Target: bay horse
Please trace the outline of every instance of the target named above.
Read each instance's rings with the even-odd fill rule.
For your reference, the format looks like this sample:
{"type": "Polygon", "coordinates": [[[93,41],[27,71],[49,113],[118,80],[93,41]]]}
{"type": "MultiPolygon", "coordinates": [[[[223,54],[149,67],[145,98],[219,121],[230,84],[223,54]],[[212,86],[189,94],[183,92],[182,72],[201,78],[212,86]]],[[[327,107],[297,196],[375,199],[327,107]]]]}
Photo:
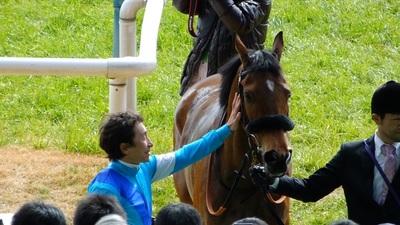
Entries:
{"type": "MultiPolygon", "coordinates": [[[[209,131],[222,125],[229,117],[235,92],[239,93],[241,100],[241,125],[224,143],[222,147],[205,158],[178,172],[173,175],[174,183],[180,201],[191,204],[199,211],[205,225],[231,225],[234,221],[246,217],[257,217],[266,221],[269,225],[278,224],[289,224],[289,198],[285,199],[279,203],[267,201],[266,194],[261,188],[253,184],[249,176],[249,167],[254,164],[263,164],[266,175],[277,177],[286,174],[291,175],[291,148],[288,133],[295,126],[289,117],[289,100],[291,93],[283,74],[280,64],[280,60],[283,49],[283,33],[279,32],[274,39],[272,51],[247,49],[237,35],[235,45],[238,54],[220,68],[217,74],[208,77],[192,85],[182,97],[175,112],[174,131],[174,149],[178,149],[184,145],[200,138],[209,131]]],[[[271,194],[274,199],[279,197],[271,194]]]]}

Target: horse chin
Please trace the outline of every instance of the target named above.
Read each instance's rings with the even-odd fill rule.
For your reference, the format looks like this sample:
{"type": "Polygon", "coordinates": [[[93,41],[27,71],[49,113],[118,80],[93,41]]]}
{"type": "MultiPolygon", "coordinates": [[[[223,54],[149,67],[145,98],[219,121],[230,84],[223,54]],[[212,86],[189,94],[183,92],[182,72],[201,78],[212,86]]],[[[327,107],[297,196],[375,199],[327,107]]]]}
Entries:
{"type": "Polygon", "coordinates": [[[283,175],[287,174],[287,169],[283,170],[279,169],[281,170],[275,170],[269,166],[267,165],[265,165],[264,168],[266,168],[264,172],[265,172],[266,176],[269,177],[275,178],[285,176],[283,175]]]}

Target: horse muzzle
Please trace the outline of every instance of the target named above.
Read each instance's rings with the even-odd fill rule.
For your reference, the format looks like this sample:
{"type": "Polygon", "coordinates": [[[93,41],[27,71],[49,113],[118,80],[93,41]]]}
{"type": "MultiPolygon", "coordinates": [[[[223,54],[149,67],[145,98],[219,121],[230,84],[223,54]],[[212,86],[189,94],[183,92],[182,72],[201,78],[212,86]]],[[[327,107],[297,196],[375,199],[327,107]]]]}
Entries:
{"type": "Polygon", "coordinates": [[[286,174],[288,169],[288,166],[291,161],[292,155],[292,150],[290,150],[285,154],[283,156],[278,154],[276,150],[271,150],[267,152],[262,156],[262,157],[266,175],[270,177],[280,177],[286,174]]]}

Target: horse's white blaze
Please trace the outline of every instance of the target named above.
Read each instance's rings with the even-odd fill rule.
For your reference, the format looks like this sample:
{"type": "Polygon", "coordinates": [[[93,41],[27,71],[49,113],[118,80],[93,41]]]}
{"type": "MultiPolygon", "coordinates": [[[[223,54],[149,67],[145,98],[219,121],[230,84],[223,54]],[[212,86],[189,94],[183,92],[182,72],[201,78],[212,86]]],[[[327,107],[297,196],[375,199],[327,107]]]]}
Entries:
{"type": "Polygon", "coordinates": [[[267,87],[269,88],[271,92],[274,92],[274,86],[275,86],[274,82],[268,79],[266,82],[267,83],[267,87]]]}

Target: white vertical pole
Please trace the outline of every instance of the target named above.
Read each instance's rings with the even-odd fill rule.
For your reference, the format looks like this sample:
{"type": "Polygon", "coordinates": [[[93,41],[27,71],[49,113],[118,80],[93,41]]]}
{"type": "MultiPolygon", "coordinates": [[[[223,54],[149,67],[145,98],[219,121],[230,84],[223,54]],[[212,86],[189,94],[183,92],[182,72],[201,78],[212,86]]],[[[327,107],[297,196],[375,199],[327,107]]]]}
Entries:
{"type": "MultiPolygon", "coordinates": [[[[137,11],[145,6],[144,1],[142,0],[125,0],[122,4],[120,13],[119,28],[119,57],[136,56],[136,17],[137,11]]],[[[123,112],[129,110],[136,112],[136,80],[135,76],[130,78],[118,78],[109,80],[109,113],[119,112],[117,111],[123,112]]]]}
{"type": "MultiPolygon", "coordinates": [[[[120,44],[120,57],[129,56],[137,56],[137,32],[136,15],[133,21],[122,20],[121,18],[120,26],[127,26],[120,34],[122,36],[123,40],[122,44],[120,44]]],[[[137,113],[137,85],[136,87],[137,77],[129,77],[126,82],[127,86],[126,87],[126,95],[127,93],[126,104],[127,109],[137,113]]]]}
{"type": "Polygon", "coordinates": [[[110,79],[109,82],[109,113],[122,112],[126,111],[126,78],[116,78],[114,79],[110,79]]]}

